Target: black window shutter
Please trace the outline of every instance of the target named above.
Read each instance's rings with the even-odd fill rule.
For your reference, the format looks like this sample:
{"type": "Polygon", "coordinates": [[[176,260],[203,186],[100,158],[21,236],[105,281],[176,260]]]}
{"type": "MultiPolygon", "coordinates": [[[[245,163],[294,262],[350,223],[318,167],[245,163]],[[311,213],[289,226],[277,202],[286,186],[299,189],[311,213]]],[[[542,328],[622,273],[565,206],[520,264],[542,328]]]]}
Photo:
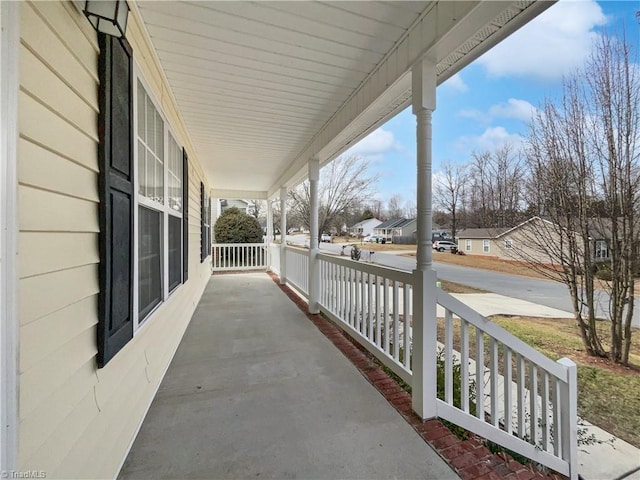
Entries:
{"type": "Polygon", "coordinates": [[[189,255],[188,251],[189,243],[189,224],[188,219],[189,197],[189,178],[188,157],[185,149],[183,147],[183,190],[182,194],[183,198],[182,204],[183,208],[183,282],[188,281],[188,271],[189,255]]]}
{"type": "Polygon", "coordinates": [[[97,362],[100,369],[133,337],[133,234],[134,230],[133,217],[134,203],[132,130],[133,109],[132,52],[128,41],[99,33],[99,110],[99,147],[98,151],[99,167],[99,223],[100,227],[99,242],[100,257],[99,278],[100,285],[99,302],[99,315],[97,336],[98,350],[97,362]]]}
{"type": "Polygon", "coordinates": [[[204,185],[201,181],[200,188],[200,192],[201,214],[201,264],[206,258],[206,239],[205,216],[206,213],[205,208],[205,196],[204,185]]]}

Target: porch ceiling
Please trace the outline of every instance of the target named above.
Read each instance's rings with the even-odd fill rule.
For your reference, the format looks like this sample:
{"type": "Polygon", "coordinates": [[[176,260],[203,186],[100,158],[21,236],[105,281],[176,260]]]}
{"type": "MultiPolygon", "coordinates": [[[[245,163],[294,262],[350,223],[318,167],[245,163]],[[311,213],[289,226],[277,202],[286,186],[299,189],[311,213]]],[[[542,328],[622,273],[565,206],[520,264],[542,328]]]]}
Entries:
{"type": "Polygon", "coordinates": [[[467,2],[342,1],[338,2],[240,2],[216,1],[182,2],[149,1],[136,3],[137,9],[147,29],[195,148],[214,189],[236,190],[274,193],[280,185],[299,182],[309,155],[320,154],[322,163],[329,160],[410,103],[410,64],[425,53],[438,62],[439,82],[443,81],[491,46],[548,7],[552,3],[523,1],[467,2]]]}

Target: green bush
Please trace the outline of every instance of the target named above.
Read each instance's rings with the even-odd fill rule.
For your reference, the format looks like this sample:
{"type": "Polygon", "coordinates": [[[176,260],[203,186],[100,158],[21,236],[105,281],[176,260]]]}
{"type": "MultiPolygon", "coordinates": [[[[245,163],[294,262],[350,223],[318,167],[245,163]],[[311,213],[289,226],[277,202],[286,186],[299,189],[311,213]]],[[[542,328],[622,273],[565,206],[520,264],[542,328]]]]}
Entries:
{"type": "Polygon", "coordinates": [[[214,227],[216,243],[262,243],[263,232],[258,220],[234,207],[223,212],[216,222],[214,227]]]}
{"type": "Polygon", "coordinates": [[[606,262],[596,263],[596,268],[595,275],[598,279],[606,281],[611,281],[613,276],[611,269],[610,264],[606,262]]]}

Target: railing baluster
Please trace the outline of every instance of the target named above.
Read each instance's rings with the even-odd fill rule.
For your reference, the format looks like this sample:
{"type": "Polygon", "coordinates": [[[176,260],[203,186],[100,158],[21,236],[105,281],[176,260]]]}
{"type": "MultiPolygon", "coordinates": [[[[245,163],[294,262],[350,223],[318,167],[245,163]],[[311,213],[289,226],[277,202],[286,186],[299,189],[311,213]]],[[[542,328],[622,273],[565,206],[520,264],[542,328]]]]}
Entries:
{"type": "Polygon", "coordinates": [[[367,288],[367,283],[365,279],[365,272],[361,270],[361,277],[360,281],[361,291],[361,315],[359,321],[360,333],[364,334],[366,327],[366,322],[367,308],[366,310],[367,302],[366,294],[367,288]]]}
{"type": "Polygon", "coordinates": [[[485,387],[484,382],[484,339],[483,332],[476,326],[476,406],[476,415],[480,420],[484,421],[484,412],[485,408],[484,401],[485,397],[484,390],[485,387]]]}
{"type": "Polygon", "coordinates": [[[354,272],[355,274],[355,283],[354,287],[355,293],[355,299],[354,322],[354,328],[358,331],[360,331],[360,293],[361,289],[359,279],[360,281],[360,271],[356,269],[354,272]]]}
{"type": "Polygon", "coordinates": [[[525,359],[520,355],[516,353],[517,371],[517,387],[518,407],[517,411],[518,429],[518,436],[522,439],[524,439],[526,434],[525,429],[525,414],[526,410],[525,405],[525,392],[526,388],[525,379],[525,359]]]}
{"type": "Polygon", "coordinates": [[[404,332],[403,350],[404,354],[403,361],[405,367],[410,368],[411,347],[410,334],[411,327],[410,324],[410,304],[411,286],[406,283],[403,285],[404,295],[404,307],[403,311],[404,315],[404,332]]]}
{"type": "Polygon", "coordinates": [[[461,318],[460,322],[461,324],[461,408],[465,413],[469,413],[470,409],[469,388],[469,325],[467,321],[461,318]]]}
{"type": "Polygon", "coordinates": [[[400,306],[399,289],[399,282],[394,280],[393,285],[393,305],[394,309],[393,318],[394,323],[393,326],[393,358],[397,361],[399,361],[399,310],[400,306]]]}
{"type": "Polygon", "coordinates": [[[549,451],[550,424],[549,405],[549,376],[547,372],[543,370],[541,378],[541,418],[542,448],[545,451],[549,451]]]}
{"type": "Polygon", "coordinates": [[[374,276],[375,286],[375,343],[378,348],[382,347],[381,346],[381,314],[380,310],[381,306],[380,297],[380,293],[379,276],[374,276]]]}
{"type": "Polygon", "coordinates": [[[561,408],[560,399],[561,383],[559,379],[553,377],[552,382],[553,412],[553,425],[554,429],[553,442],[553,454],[560,457],[561,451],[561,440],[563,436],[562,424],[560,416],[561,416],[561,408]]]}
{"type": "Polygon", "coordinates": [[[368,309],[368,316],[367,337],[370,341],[374,342],[373,325],[373,314],[374,316],[373,307],[373,284],[374,276],[368,273],[368,303],[367,301],[368,309]]]}
{"type": "Polygon", "coordinates": [[[533,362],[529,362],[530,366],[530,383],[529,387],[530,405],[530,441],[533,445],[537,445],[538,425],[539,414],[538,403],[538,387],[537,368],[533,362]]]}
{"type": "Polygon", "coordinates": [[[511,349],[503,345],[504,351],[503,355],[504,363],[504,373],[503,377],[504,379],[504,426],[507,433],[512,434],[512,354],[511,349]]]}
{"type": "Polygon", "coordinates": [[[389,340],[389,317],[390,313],[389,304],[389,279],[384,276],[383,285],[383,295],[384,311],[383,315],[384,323],[384,351],[388,356],[390,343],[389,340]]]}
{"type": "Polygon", "coordinates": [[[492,336],[490,339],[490,368],[491,394],[491,424],[497,427],[499,423],[499,412],[498,408],[499,402],[498,394],[499,390],[498,351],[498,346],[496,341],[492,336]]]}
{"type": "Polygon", "coordinates": [[[445,391],[445,402],[453,406],[453,317],[452,312],[448,309],[445,310],[444,341],[445,367],[444,387],[445,391]]]}
{"type": "Polygon", "coordinates": [[[355,330],[357,324],[356,320],[357,288],[357,280],[356,278],[357,272],[354,268],[350,268],[350,310],[351,324],[355,330]]]}

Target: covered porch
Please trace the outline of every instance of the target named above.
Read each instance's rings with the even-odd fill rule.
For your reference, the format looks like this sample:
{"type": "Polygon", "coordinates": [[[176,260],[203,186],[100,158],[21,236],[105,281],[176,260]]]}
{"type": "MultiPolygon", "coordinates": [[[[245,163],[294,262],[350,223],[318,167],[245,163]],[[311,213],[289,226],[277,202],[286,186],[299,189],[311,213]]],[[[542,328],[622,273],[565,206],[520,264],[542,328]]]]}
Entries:
{"type": "Polygon", "coordinates": [[[264,272],[212,276],[120,474],[120,478],[416,478],[449,479],[459,478],[440,456],[430,447],[381,394],[264,272]]]}

